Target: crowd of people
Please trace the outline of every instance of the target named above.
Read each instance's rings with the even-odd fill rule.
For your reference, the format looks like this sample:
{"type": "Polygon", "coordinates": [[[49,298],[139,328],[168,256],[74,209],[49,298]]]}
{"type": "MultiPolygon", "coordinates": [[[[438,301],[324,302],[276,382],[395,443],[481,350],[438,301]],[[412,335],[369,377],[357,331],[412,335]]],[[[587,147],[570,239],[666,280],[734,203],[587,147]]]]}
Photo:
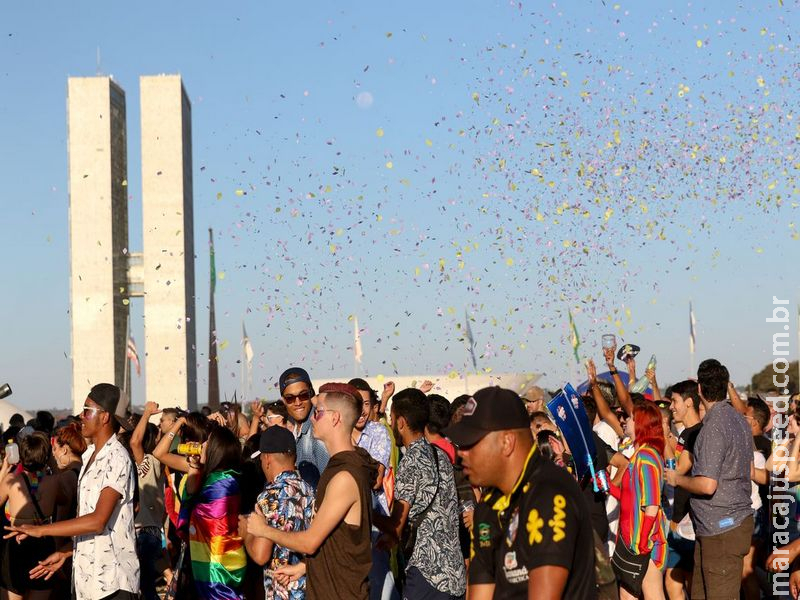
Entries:
{"type": "Polygon", "coordinates": [[[629,391],[636,379],[634,354],[603,348],[608,372],[600,378],[592,361],[587,362],[588,383],[582,397],[595,449],[590,476],[580,477],[577,459],[548,409],[549,394],[535,386],[524,394],[493,386],[450,400],[435,393],[431,382],[398,391],[389,381],[379,393],[361,378],[314,388],[307,370],[292,366],[278,377],[279,400],[247,406],[224,402],[217,411],[188,412],[147,401],[141,415],[131,414],[118,386],[101,382],[90,389],[80,415],[57,422],[43,411],[27,424],[15,418],[3,435],[10,445],[0,469],[0,501],[5,503],[5,534],[0,552],[0,586],[4,598],[152,599],[167,598],[313,600],[439,600],[639,598],[649,599],[798,597],[800,579],[800,507],[795,500],[795,482],[800,481],[800,415],[794,395],[781,423],[782,407],[759,396],[740,397],[722,363],[711,358],[698,365],[697,378],[676,383],[661,393],[654,368],[645,372],[649,387],[642,394],[629,391]],[[789,482],[780,496],[769,492],[777,476],[789,482]]]}

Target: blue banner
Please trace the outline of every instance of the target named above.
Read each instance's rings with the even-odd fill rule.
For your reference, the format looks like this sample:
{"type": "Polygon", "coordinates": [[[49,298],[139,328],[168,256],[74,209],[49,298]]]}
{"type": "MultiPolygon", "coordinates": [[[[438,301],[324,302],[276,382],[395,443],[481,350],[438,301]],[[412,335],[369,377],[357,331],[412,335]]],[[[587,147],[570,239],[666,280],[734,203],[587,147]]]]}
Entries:
{"type": "Polygon", "coordinates": [[[547,404],[549,410],[564,438],[568,445],[573,458],[579,479],[587,475],[594,477],[594,462],[596,458],[596,451],[590,423],[579,395],[568,382],[547,404]]]}

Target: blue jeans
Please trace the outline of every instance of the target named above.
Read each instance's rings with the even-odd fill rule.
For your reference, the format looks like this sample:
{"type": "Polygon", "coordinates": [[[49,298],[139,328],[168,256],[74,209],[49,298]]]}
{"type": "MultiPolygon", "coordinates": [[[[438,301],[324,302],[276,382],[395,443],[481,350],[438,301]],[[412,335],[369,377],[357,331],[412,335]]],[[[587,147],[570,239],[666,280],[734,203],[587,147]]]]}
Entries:
{"type": "Polygon", "coordinates": [[[396,588],[393,574],[390,567],[390,557],[387,551],[379,550],[375,548],[375,543],[380,534],[378,530],[374,528],[371,533],[372,545],[372,565],[369,574],[370,593],[369,600],[399,600],[399,595],[396,588]]]}
{"type": "Polygon", "coordinates": [[[145,600],[158,600],[159,597],[156,591],[156,581],[159,575],[156,570],[156,564],[162,553],[162,540],[161,535],[156,534],[160,529],[153,527],[148,527],[137,530],[136,543],[136,549],[140,564],[140,583],[141,597],[145,600]]]}
{"type": "Polygon", "coordinates": [[[403,592],[403,600],[463,600],[465,595],[456,596],[440,591],[433,587],[416,567],[410,567],[406,573],[406,583],[403,592]]]}

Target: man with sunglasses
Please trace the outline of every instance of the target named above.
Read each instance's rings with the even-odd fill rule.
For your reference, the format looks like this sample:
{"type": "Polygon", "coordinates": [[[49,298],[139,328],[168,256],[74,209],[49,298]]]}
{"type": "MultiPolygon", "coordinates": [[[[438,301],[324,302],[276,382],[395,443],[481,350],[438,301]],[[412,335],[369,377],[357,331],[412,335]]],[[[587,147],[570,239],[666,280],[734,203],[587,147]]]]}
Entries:
{"type": "Polygon", "coordinates": [[[320,388],[320,394],[315,400],[316,410],[312,418],[314,429],[330,450],[331,459],[319,483],[314,503],[314,517],[307,529],[300,531],[286,531],[268,526],[260,505],[247,521],[247,536],[264,537],[277,545],[306,555],[306,562],[278,569],[278,575],[297,576],[307,572],[306,600],[327,600],[333,598],[353,600],[369,600],[368,574],[371,566],[372,489],[377,479],[377,464],[364,449],[355,447],[352,441],[352,431],[361,411],[359,393],[352,385],[341,383],[327,383],[320,388]]]}
{"type": "Polygon", "coordinates": [[[297,447],[297,467],[303,479],[316,489],[321,474],[327,465],[329,458],[329,454],[324,444],[315,436],[310,417],[312,413],[312,404],[311,400],[315,395],[311,380],[307,372],[299,367],[291,367],[282,373],[279,379],[279,387],[280,393],[290,418],[294,424],[293,429],[297,447]]]}
{"type": "Polygon", "coordinates": [[[139,562],[136,552],[134,524],[134,493],[135,485],[133,463],[127,451],[117,439],[116,433],[124,422],[127,402],[122,398],[118,386],[106,383],[94,385],[89,393],[81,414],[82,433],[91,443],[83,456],[83,466],[79,475],[78,518],[42,525],[22,525],[7,527],[11,531],[34,537],[74,537],[73,550],[57,551],[32,570],[31,578],[48,577],[59,570],[69,556],[73,555],[73,579],[75,599],[127,600],[137,598],[139,591],[139,562]]]}

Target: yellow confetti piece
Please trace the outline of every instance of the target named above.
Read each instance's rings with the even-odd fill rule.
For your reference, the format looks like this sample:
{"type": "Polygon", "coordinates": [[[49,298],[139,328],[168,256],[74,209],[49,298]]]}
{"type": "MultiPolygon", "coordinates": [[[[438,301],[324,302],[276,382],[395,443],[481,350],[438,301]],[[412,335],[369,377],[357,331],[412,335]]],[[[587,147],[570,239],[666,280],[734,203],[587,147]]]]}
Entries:
{"type": "Polygon", "coordinates": [[[697,49],[698,48],[702,48],[703,46],[703,41],[699,39],[696,42],[697,49]]]}
{"type": "Polygon", "coordinates": [[[219,348],[220,350],[224,350],[229,344],[230,343],[226,340],[219,343],[219,348]]]}
{"type": "Polygon", "coordinates": [[[240,197],[243,196],[245,192],[241,189],[237,189],[235,192],[236,195],[240,197]]]}
{"type": "Polygon", "coordinates": [[[128,306],[130,302],[129,299],[126,298],[122,300],[122,304],[128,306]]]}
{"type": "Polygon", "coordinates": [[[448,374],[448,378],[451,379],[455,379],[459,376],[457,371],[453,370],[448,374]]]}
{"type": "Polygon", "coordinates": [[[377,381],[379,382],[383,382],[384,378],[384,375],[382,374],[378,374],[376,378],[377,381]]]}
{"type": "Polygon", "coordinates": [[[425,141],[425,145],[429,147],[431,147],[433,143],[430,139],[426,139],[425,141]]]}
{"type": "Polygon", "coordinates": [[[385,163],[386,168],[391,169],[393,168],[393,162],[391,161],[389,161],[385,163]]]}
{"type": "Polygon", "coordinates": [[[382,215],[378,214],[377,216],[376,214],[376,220],[377,222],[381,222],[383,219],[382,215]]]}
{"type": "Polygon", "coordinates": [[[226,275],[225,271],[218,271],[217,274],[218,279],[220,280],[224,280],[226,275]]]}
{"type": "Polygon", "coordinates": [[[726,156],[722,156],[719,158],[719,162],[722,164],[724,164],[728,161],[727,160],[726,156]]]}
{"type": "Polygon", "coordinates": [[[128,183],[127,179],[126,179],[122,181],[121,184],[123,187],[127,187],[128,183]]]}
{"type": "Polygon", "coordinates": [[[376,131],[376,136],[380,138],[384,136],[384,131],[382,128],[378,128],[376,131]]]}
{"type": "Polygon", "coordinates": [[[216,197],[217,200],[221,200],[223,198],[223,194],[221,192],[217,192],[216,197]]]}
{"type": "Polygon", "coordinates": [[[513,258],[509,257],[510,258],[507,258],[505,262],[507,266],[511,267],[512,265],[513,267],[514,262],[513,258]]]}
{"type": "Polygon", "coordinates": [[[331,254],[335,254],[337,250],[337,248],[336,244],[330,244],[329,248],[331,254]]]}
{"type": "Polygon", "coordinates": [[[479,103],[480,96],[479,95],[477,92],[473,92],[472,95],[472,99],[477,103],[479,103]]]}

